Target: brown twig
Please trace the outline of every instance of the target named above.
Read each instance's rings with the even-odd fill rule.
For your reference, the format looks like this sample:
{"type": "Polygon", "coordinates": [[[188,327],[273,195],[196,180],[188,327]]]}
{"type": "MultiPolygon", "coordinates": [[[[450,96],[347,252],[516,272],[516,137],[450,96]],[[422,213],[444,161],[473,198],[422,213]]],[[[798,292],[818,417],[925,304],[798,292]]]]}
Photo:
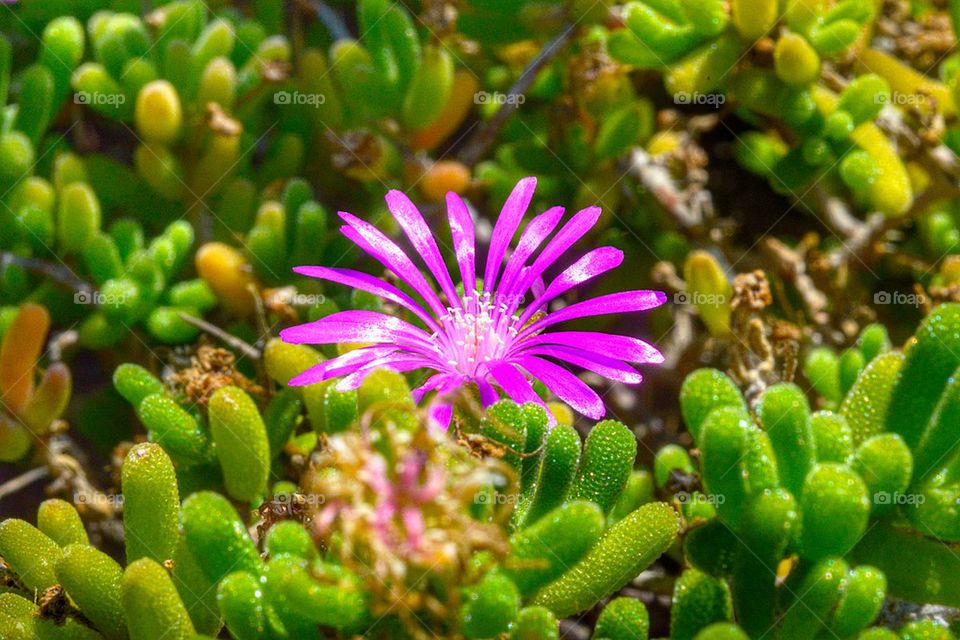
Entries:
{"type": "Polygon", "coordinates": [[[186,322],[200,329],[222,341],[229,346],[238,350],[246,357],[255,360],[259,360],[262,354],[260,350],[245,341],[202,319],[184,312],[179,312],[179,317],[186,322]]]}
{"type": "Polygon", "coordinates": [[[318,19],[326,28],[333,40],[349,39],[353,37],[349,29],[339,13],[338,13],[325,2],[318,0],[301,0],[300,4],[313,10],[318,19]]]}
{"type": "Polygon", "coordinates": [[[824,188],[817,186],[813,192],[814,199],[818,202],[824,223],[838,236],[842,239],[849,239],[862,232],[865,224],[862,220],[853,215],[846,201],[829,193],[824,188]]]}
{"type": "Polygon", "coordinates": [[[93,286],[80,278],[64,265],[56,265],[41,259],[20,256],[8,251],[0,251],[0,269],[10,264],[18,266],[28,271],[45,276],[64,287],[79,293],[91,296],[95,290],[93,286]]]}
{"type": "Polygon", "coordinates": [[[115,498],[99,490],[91,481],[88,476],[82,454],[68,435],[60,435],[52,438],[47,442],[46,459],[48,474],[53,480],[48,489],[49,493],[70,495],[74,504],[83,516],[92,515],[101,520],[110,520],[118,515],[119,507],[115,498]]]}
{"type": "MultiPolygon", "coordinates": [[[[459,161],[472,168],[489,153],[497,139],[500,131],[508,119],[519,106],[519,100],[507,100],[499,109],[495,115],[470,138],[459,153],[459,161]]],[[[576,25],[569,25],[549,42],[527,66],[518,79],[508,91],[508,95],[515,96],[526,94],[539,72],[569,41],[576,31],[576,25]]]]}
{"type": "Polygon", "coordinates": [[[33,483],[43,479],[49,476],[49,471],[47,467],[40,466],[32,469],[7,481],[0,486],[0,500],[4,499],[8,496],[15,494],[33,483]]]}
{"type": "Polygon", "coordinates": [[[807,270],[807,264],[806,255],[790,247],[773,237],[769,236],[763,239],[762,247],[772,259],[781,275],[791,282],[803,301],[807,315],[817,326],[825,326],[829,321],[830,317],[827,309],[829,300],[826,294],[819,290],[807,270]]]}

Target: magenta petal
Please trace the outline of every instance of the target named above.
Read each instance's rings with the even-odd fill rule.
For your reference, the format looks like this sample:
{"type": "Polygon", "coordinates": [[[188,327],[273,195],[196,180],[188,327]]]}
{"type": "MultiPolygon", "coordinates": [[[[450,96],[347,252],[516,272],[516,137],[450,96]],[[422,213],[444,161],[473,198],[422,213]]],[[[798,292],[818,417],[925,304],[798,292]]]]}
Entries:
{"type": "Polygon", "coordinates": [[[324,361],[308,369],[290,380],[288,384],[292,386],[302,386],[311,384],[349,373],[372,361],[397,351],[396,347],[365,347],[356,349],[332,359],[324,361]]]}
{"type": "Polygon", "coordinates": [[[442,373],[438,373],[429,378],[420,386],[411,391],[415,404],[419,404],[425,395],[441,386],[448,379],[448,374],[442,373]]]}
{"type": "Polygon", "coordinates": [[[336,313],[313,322],[294,326],[281,331],[280,336],[285,342],[297,344],[334,344],[344,342],[373,343],[390,343],[428,353],[434,353],[434,343],[430,336],[421,329],[400,318],[377,312],[349,310],[336,313]]]}
{"type": "Polygon", "coordinates": [[[420,271],[402,249],[374,226],[346,212],[339,212],[340,217],[349,225],[341,228],[341,232],[356,243],[361,248],[392,271],[418,293],[436,314],[441,315],[446,311],[436,293],[429,284],[420,271]]]}
{"type": "Polygon", "coordinates": [[[483,378],[475,378],[473,381],[477,384],[479,391],[481,403],[483,407],[487,407],[499,400],[499,396],[493,386],[483,378]]]}
{"type": "Polygon", "coordinates": [[[324,368],[327,379],[346,375],[376,360],[392,355],[409,355],[392,345],[386,346],[368,346],[355,349],[320,364],[319,366],[324,368]]]}
{"type": "Polygon", "coordinates": [[[521,324],[525,324],[530,318],[548,302],[567,291],[593,278],[617,267],[623,262],[623,252],[613,247],[601,247],[592,250],[583,256],[566,269],[552,281],[545,291],[528,306],[521,318],[521,324]]]}
{"type": "Polygon", "coordinates": [[[327,380],[325,363],[320,363],[309,368],[290,379],[288,383],[289,386],[304,386],[327,380]]]}
{"type": "Polygon", "coordinates": [[[291,384],[308,384],[343,376],[336,388],[343,390],[356,388],[368,374],[381,366],[402,372],[423,368],[433,370],[425,382],[412,393],[417,403],[435,391],[430,411],[442,422],[450,421],[453,400],[463,385],[476,384],[484,407],[494,403],[501,395],[522,402],[544,403],[534,392],[531,377],[538,377],[558,396],[583,414],[598,418],[605,412],[599,396],[566,368],[576,366],[618,382],[638,383],[642,376],[628,363],[663,362],[663,356],[650,344],[629,336],[587,331],[543,332],[549,326],[578,318],[643,310],[664,303],[663,293],[638,291],[599,296],[535,318],[555,298],[621,264],[624,254],[612,246],[593,249],[562,270],[553,265],[588,234],[601,215],[598,207],[582,209],[563,225],[563,208],[553,207],[537,216],[517,234],[534,194],[536,180],[529,177],[516,185],[495,223],[483,275],[482,298],[474,298],[478,283],[475,226],[465,202],[453,193],[447,195],[449,225],[464,290],[462,294],[447,268],[436,237],[415,205],[398,190],[386,195],[387,205],[413,246],[409,254],[376,227],[348,213],[339,213],[345,223],[341,231],[403,282],[397,287],[390,278],[379,278],[348,269],[304,266],[295,271],[352,287],[380,297],[419,318],[411,323],[389,314],[366,311],[343,311],[314,322],[285,329],[280,336],[292,343],[364,343],[360,348],[311,368],[295,378],[291,384]],[[546,285],[543,278],[548,271],[561,273],[546,285]],[[526,310],[520,306],[532,299],[526,310]]]}
{"type": "Polygon", "coordinates": [[[565,210],[561,207],[553,207],[534,218],[525,228],[521,235],[516,247],[509,258],[499,285],[496,287],[499,294],[509,290],[514,280],[522,270],[527,260],[552,232],[562,217],[565,210]]]}
{"type": "Polygon", "coordinates": [[[426,529],[422,512],[418,508],[408,507],[401,510],[401,517],[403,521],[407,536],[407,545],[414,550],[419,549],[422,543],[422,539],[426,529]]]}
{"type": "Polygon", "coordinates": [[[511,356],[521,355],[529,348],[542,345],[558,345],[572,347],[604,356],[630,362],[660,364],[663,360],[663,356],[655,347],[641,340],[632,337],[598,332],[578,331],[567,331],[565,332],[551,332],[533,336],[522,341],[511,351],[511,356]]]}
{"type": "Polygon", "coordinates": [[[436,400],[428,407],[428,416],[432,427],[442,431],[448,430],[452,419],[453,407],[452,403],[436,400]]]}
{"type": "Polygon", "coordinates": [[[528,348],[524,353],[529,354],[547,356],[560,360],[564,360],[578,366],[593,372],[608,379],[628,384],[639,384],[642,380],[642,375],[629,365],[619,360],[569,347],[555,345],[528,348]]]}
{"type": "Polygon", "coordinates": [[[543,359],[532,356],[524,356],[517,359],[516,363],[526,369],[530,374],[544,383],[552,392],[578,412],[592,419],[601,419],[605,413],[605,408],[599,395],[572,373],[560,366],[543,359]]]}
{"type": "Polygon", "coordinates": [[[393,302],[407,309],[416,315],[434,330],[438,329],[435,320],[414,299],[393,285],[368,274],[350,269],[319,266],[298,266],[292,270],[301,275],[326,280],[371,293],[388,301],[393,302]]]}
{"type": "MultiPolygon", "coordinates": [[[[523,296],[530,288],[557,259],[587,233],[596,223],[599,218],[601,211],[599,207],[590,207],[580,211],[572,217],[548,243],[541,253],[536,258],[530,268],[526,270],[516,285],[512,286],[509,293],[516,296],[523,296]]],[[[503,291],[499,293],[506,295],[509,292],[503,291]]]]}
{"type": "Polygon", "coordinates": [[[460,297],[456,292],[455,288],[432,233],[419,211],[406,195],[399,191],[393,190],[387,194],[386,199],[388,207],[395,218],[399,223],[416,250],[422,258],[452,305],[458,305],[460,297]]]}
{"type": "Polygon", "coordinates": [[[666,300],[666,296],[663,292],[648,290],[638,290],[609,294],[578,302],[553,312],[529,325],[521,332],[520,339],[538,332],[547,327],[565,321],[586,317],[622,313],[638,312],[661,306],[666,300]]]}
{"type": "Polygon", "coordinates": [[[545,405],[542,399],[536,394],[527,378],[512,365],[506,362],[499,362],[490,366],[490,372],[497,383],[507,394],[513,400],[518,403],[533,402],[541,405],[545,405]]]}
{"type": "Polygon", "coordinates": [[[374,369],[361,368],[356,371],[341,379],[334,387],[336,391],[343,392],[357,389],[362,383],[364,379],[374,371],[374,369]]]}
{"type": "Polygon", "coordinates": [[[447,204],[449,224],[455,253],[461,274],[465,295],[471,295],[476,289],[475,234],[474,223],[464,202],[457,194],[450,192],[447,196],[447,204]]]}
{"type": "Polygon", "coordinates": [[[335,387],[337,391],[348,391],[358,388],[369,374],[378,369],[389,369],[399,373],[403,373],[417,369],[431,367],[434,363],[414,356],[392,355],[372,361],[361,368],[342,379],[335,387]]]}
{"type": "Polygon", "coordinates": [[[517,183],[503,207],[495,224],[488,251],[484,274],[484,292],[492,292],[496,290],[496,280],[507,249],[532,199],[536,185],[536,177],[527,177],[517,183]]]}
{"type": "Polygon", "coordinates": [[[531,284],[530,290],[535,298],[541,296],[546,289],[546,285],[542,277],[537,277],[535,281],[531,284]]]}

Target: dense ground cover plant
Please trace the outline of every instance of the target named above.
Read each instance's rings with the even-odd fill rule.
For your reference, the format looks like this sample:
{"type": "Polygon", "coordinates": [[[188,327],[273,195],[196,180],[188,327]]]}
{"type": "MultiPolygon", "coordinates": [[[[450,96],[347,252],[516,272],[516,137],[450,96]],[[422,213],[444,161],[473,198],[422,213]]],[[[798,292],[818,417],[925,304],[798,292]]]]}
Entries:
{"type": "MultiPolygon", "coordinates": [[[[958,362],[953,345],[960,306],[949,304],[934,308],[903,352],[890,350],[885,334],[875,326],[861,335],[860,344],[833,361],[824,353],[811,353],[806,372],[822,388],[837,392],[831,400],[835,409],[812,412],[805,394],[795,384],[779,383],[766,388],[749,407],[734,383],[721,372],[705,368],[688,376],[681,393],[681,409],[699,451],[703,493],[681,494],[690,526],[684,541],[688,560],[700,571],[730,581],[713,585],[713,600],[727,601],[726,621],[735,610],[737,623],[753,638],[778,629],[789,637],[813,637],[829,629],[841,637],[853,636],[877,617],[886,592],[912,601],[956,605],[950,542],[955,541],[956,511],[952,477],[956,456],[951,394],[958,362]],[[843,360],[857,360],[859,368],[845,374],[843,360]]],[[[660,474],[694,469],[683,451],[662,450],[658,458],[660,474]]]]}
{"type": "Polygon", "coordinates": [[[18,0],[0,8],[0,638],[480,638],[952,638],[959,618],[956,401],[959,217],[957,3],[949,0],[600,0],[18,0]]]}
{"type": "MultiPolygon", "coordinates": [[[[628,428],[614,421],[599,422],[584,444],[569,425],[548,429],[547,411],[534,404],[498,403],[462,433],[484,434],[511,453],[500,458],[481,459],[420,420],[405,381],[398,374],[382,371],[371,375],[356,392],[353,416],[363,416],[366,429],[329,433],[327,447],[309,463],[298,488],[280,483],[258,512],[256,543],[219,484],[190,493],[179,479],[187,462],[166,455],[167,444],[191,437],[199,429],[171,411],[149,422],[162,443],[137,444],[125,456],[122,482],[127,568],[92,547],[75,508],[60,499],[42,503],[37,527],[13,518],[0,525],[0,548],[9,572],[9,588],[0,607],[0,630],[41,633],[51,622],[33,615],[32,591],[63,600],[66,631],[111,637],[192,637],[194,631],[215,635],[224,622],[235,637],[303,637],[318,625],[347,635],[363,631],[374,636],[403,637],[430,632],[484,639],[514,628],[519,637],[557,637],[556,619],[589,608],[655,560],[675,539],[679,518],[669,506],[628,490],[636,443],[628,428]],[[93,624],[81,626],[73,620],[80,613],[93,624]],[[274,516],[273,507],[288,505],[274,516]]],[[[265,444],[267,432],[254,405],[238,387],[226,385],[210,396],[208,410],[227,495],[243,502],[266,495],[266,487],[254,475],[255,459],[233,468],[235,458],[256,447],[257,433],[229,443],[218,439],[218,422],[236,420],[234,426],[257,424],[265,444]],[[224,415],[223,403],[239,405],[232,416],[224,415]],[[252,411],[243,421],[235,412],[252,411]]],[[[141,415],[160,393],[150,393],[159,382],[142,371],[124,369],[117,381],[128,397],[139,391],[141,415]]],[[[624,625],[646,616],[646,609],[622,613],[624,625]]]]}

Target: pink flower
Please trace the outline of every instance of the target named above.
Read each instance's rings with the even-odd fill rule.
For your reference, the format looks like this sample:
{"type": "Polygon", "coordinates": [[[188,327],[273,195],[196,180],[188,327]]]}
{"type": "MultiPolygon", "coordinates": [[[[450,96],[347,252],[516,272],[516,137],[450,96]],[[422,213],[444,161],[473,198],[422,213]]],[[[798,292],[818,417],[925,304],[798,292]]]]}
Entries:
{"type": "Polygon", "coordinates": [[[509,256],[507,251],[532,199],[536,178],[521,179],[507,200],[493,230],[481,280],[477,276],[474,223],[464,202],[454,193],[447,194],[448,217],[464,296],[460,295],[443,260],[432,231],[408,197],[395,189],[386,195],[387,205],[432,276],[433,283],[404,251],[376,227],[348,213],[340,211],[342,233],[398,277],[417,297],[411,296],[384,280],[350,269],[316,266],[297,267],[293,271],[370,292],[410,312],[419,322],[415,324],[393,315],[370,311],[342,311],[313,322],[282,330],[281,339],[291,343],[362,343],[367,345],[312,367],[291,380],[291,385],[305,385],[344,375],[337,389],[355,389],[369,373],[382,366],[401,372],[425,368],[436,372],[413,393],[418,403],[427,392],[438,391],[433,418],[448,425],[452,411],[450,397],[460,386],[476,384],[485,407],[504,394],[519,403],[530,401],[544,404],[530,383],[535,378],[576,411],[597,420],[606,413],[600,396],[559,362],[572,364],[621,383],[638,384],[643,377],[630,363],[659,363],[664,360],[657,348],[635,337],[588,331],[545,331],[558,323],[591,316],[642,311],[659,306],[666,300],[662,291],[638,290],[609,294],[577,302],[551,313],[549,303],[564,293],[622,264],[623,252],[609,245],[588,251],[547,284],[543,273],[594,226],[600,215],[599,207],[584,208],[560,226],[564,208],[554,206],[528,222],[509,256]]]}

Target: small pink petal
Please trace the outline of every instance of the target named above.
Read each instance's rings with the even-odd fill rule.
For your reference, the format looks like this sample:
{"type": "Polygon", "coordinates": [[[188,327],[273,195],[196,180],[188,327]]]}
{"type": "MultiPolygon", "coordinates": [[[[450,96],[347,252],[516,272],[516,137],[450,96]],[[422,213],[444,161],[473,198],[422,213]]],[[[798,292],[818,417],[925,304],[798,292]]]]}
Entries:
{"type": "Polygon", "coordinates": [[[600,247],[589,252],[567,268],[551,282],[544,292],[535,299],[527,308],[521,317],[520,323],[524,324],[549,301],[575,287],[619,266],[623,261],[623,252],[613,247],[600,247]]]}
{"type": "Polygon", "coordinates": [[[556,260],[586,234],[596,223],[599,218],[601,211],[599,207],[590,207],[580,211],[572,217],[548,243],[517,283],[511,286],[510,291],[498,291],[500,295],[521,298],[556,260]]]}
{"type": "Polygon", "coordinates": [[[465,295],[471,295],[476,289],[475,234],[474,223],[465,204],[458,194],[450,192],[446,196],[449,224],[455,252],[461,275],[465,295]]]}
{"type": "Polygon", "coordinates": [[[521,355],[529,348],[542,345],[559,345],[572,347],[611,358],[632,362],[658,364],[663,362],[663,356],[657,349],[648,343],[633,337],[598,332],[580,331],[566,331],[564,332],[549,332],[529,337],[521,342],[512,350],[511,355],[521,355]]]}
{"type": "Polygon", "coordinates": [[[419,211],[406,195],[399,191],[393,190],[386,195],[386,201],[389,209],[402,228],[416,250],[424,261],[452,305],[459,304],[459,297],[441,256],[432,232],[419,211]]]}
{"type": "Polygon", "coordinates": [[[646,290],[613,293],[574,303],[561,309],[552,312],[527,326],[520,335],[519,340],[538,332],[547,327],[565,321],[586,317],[622,313],[638,312],[658,307],[666,301],[666,296],[663,292],[646,290]]]}
{"type": "Polygon", "coordinates": [[[484,274],[484,292],[492,292],[497,290],[496,280],[507,249],[533,197],[537,181],[535,177],[528,177],[519,181],[511,193],[503,207],[496,221],[488,251],[484,274]]]}

